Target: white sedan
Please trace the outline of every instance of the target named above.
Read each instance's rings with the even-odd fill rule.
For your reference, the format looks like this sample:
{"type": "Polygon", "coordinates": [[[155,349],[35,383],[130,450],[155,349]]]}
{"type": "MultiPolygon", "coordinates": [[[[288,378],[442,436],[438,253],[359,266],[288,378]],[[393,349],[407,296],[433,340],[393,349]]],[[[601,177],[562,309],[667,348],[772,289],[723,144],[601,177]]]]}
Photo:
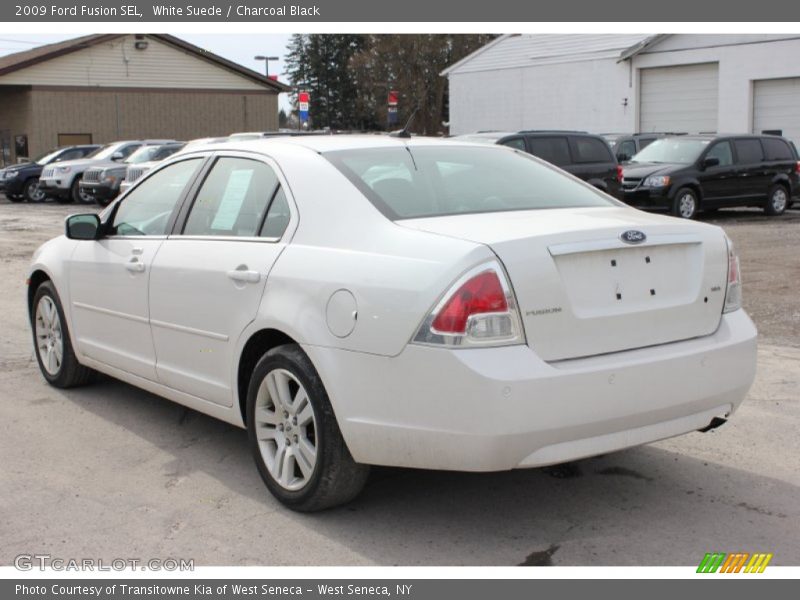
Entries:
{"type": "Polygon", "coordinates": [[[741,307],[739,264],[730,241],[719,227],[636,211],[538,159],[511,149],[452,141],[368,136],[317,136],[232,142],[186,149],[148,174],[103,213],[69,216],[65,234],[39,247],[30,266],[28,300],[36,354],[44,379],[59,388],[88,383],[96,370],[246,429],[257,467],[271,493],[295,510],[312,511],[347,502],[362,490],[370,464],[468,471],[493,471],[556,464],[718,426],[738,408],[754,379],[757,331],[741,307]]]}

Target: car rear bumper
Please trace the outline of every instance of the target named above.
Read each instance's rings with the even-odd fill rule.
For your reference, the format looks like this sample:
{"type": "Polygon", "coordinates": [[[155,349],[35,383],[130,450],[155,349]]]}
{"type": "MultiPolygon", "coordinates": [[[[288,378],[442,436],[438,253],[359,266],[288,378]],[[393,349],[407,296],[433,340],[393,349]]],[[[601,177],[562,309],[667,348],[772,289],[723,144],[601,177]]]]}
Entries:
{"type": "Polygon", "coordinates": [[[723,316],[718,331],[710,336],[653,347],[555,363],[544,363],[528,346],[456,350],[410,345],[395,358],[310,346],[306,347],[326,386],[344,438],[355,460],[366,464],[467,471],[493,471],[555,464],[647,443],[707,427],[714,417],[731,415],[746,396],[755,375],[756,353],[756,329],[747,315],[741,310],[723,316]]]}

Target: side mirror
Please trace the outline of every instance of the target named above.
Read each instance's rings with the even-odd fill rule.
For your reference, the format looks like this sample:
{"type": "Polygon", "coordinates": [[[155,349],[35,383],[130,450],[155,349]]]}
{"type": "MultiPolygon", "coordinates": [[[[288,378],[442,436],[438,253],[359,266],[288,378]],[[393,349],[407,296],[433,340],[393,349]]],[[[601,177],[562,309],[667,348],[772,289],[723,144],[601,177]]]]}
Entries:
{"type": "Polygon", "coordinates": [[[617,158],[618,162],[626,162],[630,160],[631,156],[624,152],[621,152],[617,154],[617,158]]]}
{"type": "Polygon", "coordinates": [[[101,227],[101,222],[99,216],[94,213],[87,213],[68,216],[65,223],[65,233],[67,238],[78,240],[98,240],[101,227]]]}
{"type": "Polygon", "coordinates": [[[122,152],[116,152],[112,154],[111,159],[113,161],[120,161],[124,159],[125,157],[122,152]]]}
{"type": "Polygon", "coordinates": [[[703,168],[714,167],[712,166],[717,166],[721,163],[720,162],[719,158],[715,157],[706,157],[702,162],[702,163],[703,168]]]}

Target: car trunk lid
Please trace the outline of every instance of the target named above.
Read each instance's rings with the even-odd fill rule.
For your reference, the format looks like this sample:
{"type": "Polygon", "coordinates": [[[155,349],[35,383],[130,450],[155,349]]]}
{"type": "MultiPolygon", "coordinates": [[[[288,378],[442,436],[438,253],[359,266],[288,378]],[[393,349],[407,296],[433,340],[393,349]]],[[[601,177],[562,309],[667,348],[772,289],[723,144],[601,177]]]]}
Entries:
{"type": "Polygon", "coordinates": [[[528,343],[543,360],[554,361],[633,349],[711,334],[719,327],[726,287],[727,247],[723,232],[717,227],[617,207],[601,208],[537,210],[451,216],[397,221],[403,226],[487,244],[504,264],[517,298],[528,343]],[[633,244],[621,239],[629,231],[644,233],[645,240],[633,244]]]}

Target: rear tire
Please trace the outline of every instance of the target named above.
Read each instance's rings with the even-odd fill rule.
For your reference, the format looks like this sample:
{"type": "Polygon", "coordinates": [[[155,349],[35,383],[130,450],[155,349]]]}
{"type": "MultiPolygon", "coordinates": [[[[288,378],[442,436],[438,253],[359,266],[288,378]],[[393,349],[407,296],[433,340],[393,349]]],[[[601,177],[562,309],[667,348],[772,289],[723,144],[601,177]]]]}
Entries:
{"type": "Polygon", "coordinates": [[[771,186],[768,193],[767,201],[764,208],[766,215],[771,216],[781,216],[789,206],[789,193],[786,187],[780,184],[776,184],[771,186]]]}
{"type": "Polygon", "coordinates": [[[51,281],[45,281],[36,290],[31,311],[31,324],[37,361],[43,376],[52,386],[66,388],[84,385],[92,381],[95,372],[79,363],[72,348],[67,324],[59,297],[51,281]]]}
{"type": "Polygon", "coordinates": [[[699,203],[697,193],[691,188],[685,187],[678,190],[676,194],[672,212],[674,216],[686,219],[691,219],[695,218],[699,209],[699,203]]]}
{"type": "Polygon", "coordinates": [[[321,379],[305,353],[295,343],[275,347],[265,354],[255,366],[249,385],[247,399],[247,426],[250,446],[259,472],[268,489],[278,500],[291,509],[302,512],[312,512],[347,503],[360,493],[368,477],[370,467],[355,462],[346,446],[321,379]]]}

